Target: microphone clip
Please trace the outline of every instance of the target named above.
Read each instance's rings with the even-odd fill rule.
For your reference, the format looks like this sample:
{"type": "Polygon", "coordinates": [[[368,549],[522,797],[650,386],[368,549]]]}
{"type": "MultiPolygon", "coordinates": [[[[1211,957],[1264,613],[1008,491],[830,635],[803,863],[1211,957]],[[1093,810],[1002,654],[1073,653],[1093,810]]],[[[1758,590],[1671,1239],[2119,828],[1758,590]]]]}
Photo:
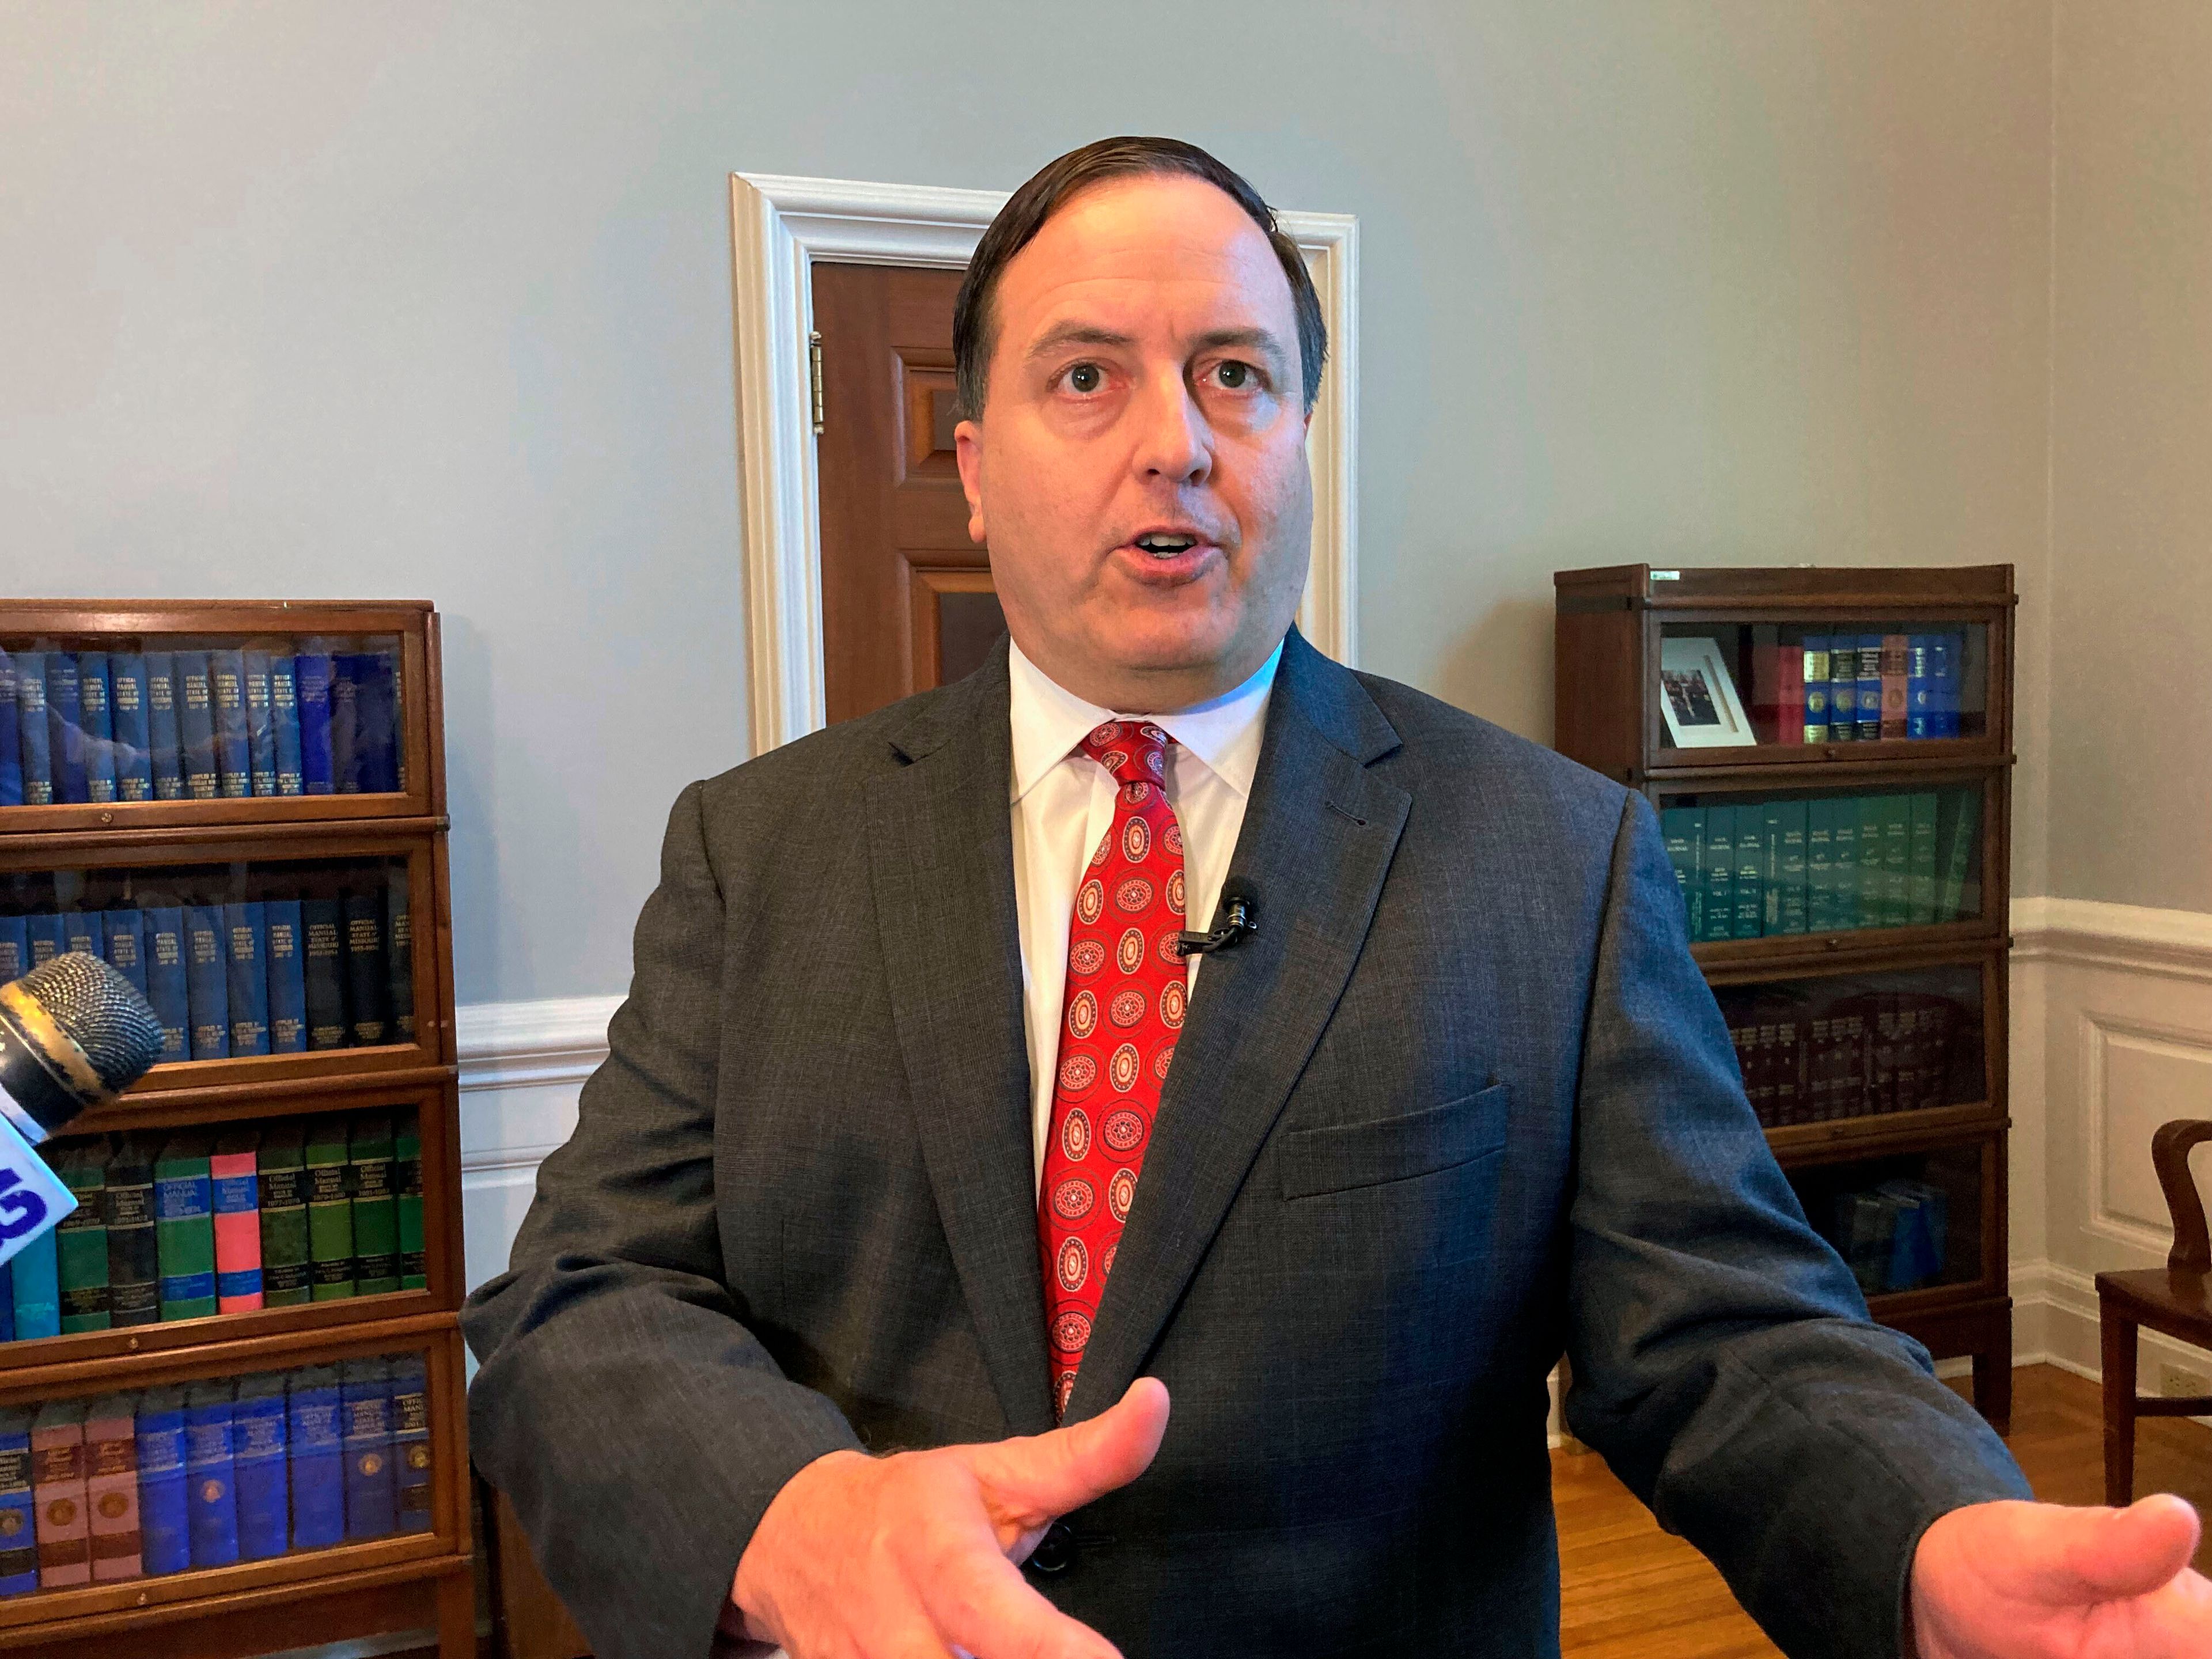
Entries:
{"type": "Polygon", "coordinates": [[[1209,933],[1184,932],[1178,936],[1176,947],[1178,955],[1212,954],[1231,949],[1246,937],[1257,933],[1256,902],[1248,891],[1239,889],[1225,892],[1222,901],[1224,924],[1209,933]]]}

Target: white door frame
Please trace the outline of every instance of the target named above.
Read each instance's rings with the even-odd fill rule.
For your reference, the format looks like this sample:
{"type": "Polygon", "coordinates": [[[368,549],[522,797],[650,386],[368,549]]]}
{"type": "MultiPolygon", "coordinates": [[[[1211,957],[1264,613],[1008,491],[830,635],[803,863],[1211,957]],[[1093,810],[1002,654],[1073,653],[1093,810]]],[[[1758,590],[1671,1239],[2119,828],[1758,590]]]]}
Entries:
{"type": "MultiPolygon", "coordinates": [[[[956,267],[964,264],[1007,192],[745,173],[732,174],[735,338],[753,752],[758,754],[825,725],[817,459],[806,341],[812,327],[811,267],[815,261],[956,267]]],[[[1353,662],[1356,625],[1357,219],[1350,215],[1279,212],[1279,225],[1303,252],[1322,305],[1331,349],[1308,440],[1314,490],[1312,564],[1297,622],[1309,641],[1339,661],[1353,662]]]]}

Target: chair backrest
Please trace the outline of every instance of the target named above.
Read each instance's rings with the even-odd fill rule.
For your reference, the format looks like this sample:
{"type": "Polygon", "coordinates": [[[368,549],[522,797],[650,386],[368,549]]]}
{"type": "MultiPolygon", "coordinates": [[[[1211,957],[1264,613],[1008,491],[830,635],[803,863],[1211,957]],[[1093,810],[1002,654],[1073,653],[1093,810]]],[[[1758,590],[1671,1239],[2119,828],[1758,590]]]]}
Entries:
{"type": "Polygon", "coordinates": [[[2209,1237],[2204,1205],[2189,1170],[2189,1153],[2196,1144],[2212,1139],[2212,1120],[2175,1120],[2164,1124],[2154,1133],[2151,1154],[2173,1224],[2174,1242],[2168,1260],[2169,1268],[2212,1272],[2212,1237],[2209,1237]]]}

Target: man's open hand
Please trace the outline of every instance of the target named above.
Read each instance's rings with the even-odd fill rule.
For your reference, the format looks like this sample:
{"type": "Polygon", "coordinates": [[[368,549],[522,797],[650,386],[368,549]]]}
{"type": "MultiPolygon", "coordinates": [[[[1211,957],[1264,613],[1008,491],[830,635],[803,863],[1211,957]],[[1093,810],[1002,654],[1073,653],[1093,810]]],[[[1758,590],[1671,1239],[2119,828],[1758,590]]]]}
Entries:
{"type": "Polygon", "coordinates": [[[1971,1505],[1946,1514],[1928,1528],[1915,1553],[1911,1595],[1913,1631],[1921,1659],[2198,1659],[2212,1652],[2212,1583],[2188,1568],[2200,1534],[2196,1511],[2179,1498],[2157,1495],[2121,1510],[2004,1501],[1971,1505]]]}
{"type": "Polygon", "coordinates": [[[1169,1395],[1158,1379],[1139,1378],[1115,1406],[1095,1419],[1038,1436],[872,1458],[853,1451],[829,1454],[802,1468],[771,1501],[738,1566],[732,1593],[747,1638],[780,1643],[793,1659],[941,1659],[951,1651],[987,1659],[1119,1659],[1113,1644],[1057,1609],[1026,1582],[1018,1569],[1052,1521],[1137,1478],[1152,1462],[1168,1423],[1169,1395]]]}

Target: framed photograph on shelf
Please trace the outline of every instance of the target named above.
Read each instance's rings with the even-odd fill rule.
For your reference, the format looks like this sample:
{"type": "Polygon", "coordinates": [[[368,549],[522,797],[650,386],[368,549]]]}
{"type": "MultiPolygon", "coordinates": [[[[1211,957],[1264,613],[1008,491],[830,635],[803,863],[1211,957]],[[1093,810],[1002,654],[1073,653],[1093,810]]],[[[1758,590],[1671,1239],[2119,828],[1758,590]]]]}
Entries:
{"type": "Polygon", "coordinates": [[[1676,747],[1744,746],[1757,742],[1717,641],[1705,636],[1664,637],[1661,654],[1661,703],[1670,742],[1676,747]]]}

